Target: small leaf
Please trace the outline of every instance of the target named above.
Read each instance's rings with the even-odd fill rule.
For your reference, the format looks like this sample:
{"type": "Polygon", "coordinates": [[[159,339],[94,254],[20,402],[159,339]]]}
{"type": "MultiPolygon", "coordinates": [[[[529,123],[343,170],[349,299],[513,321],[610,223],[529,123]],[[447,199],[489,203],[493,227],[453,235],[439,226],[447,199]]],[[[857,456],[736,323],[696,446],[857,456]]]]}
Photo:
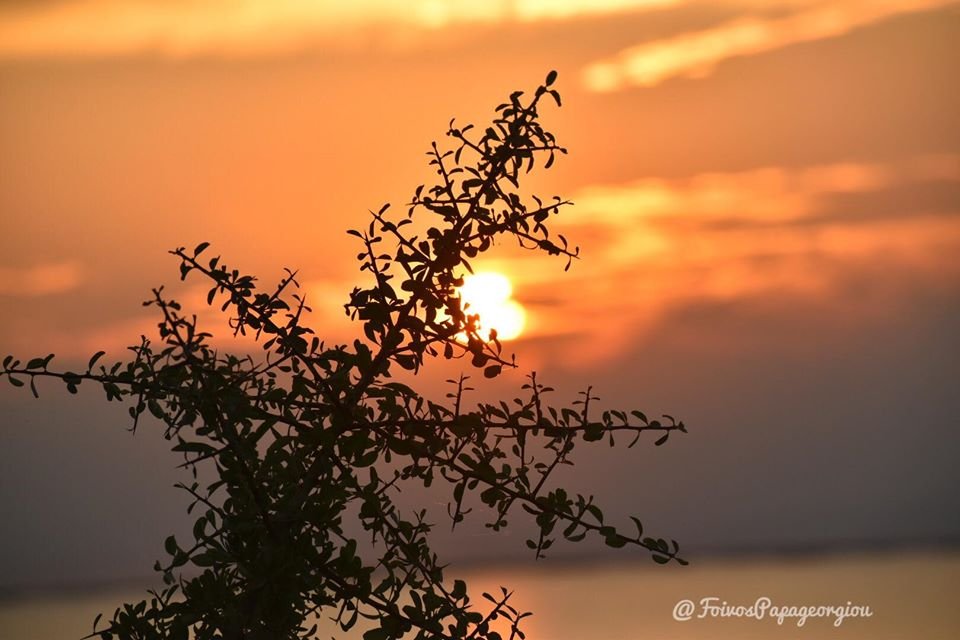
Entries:
{"type": "Polygon", "coordinates": [[[627,539],[621,536],[614,534],[615,535],[608,536],[605,540],[606,545],[615,548],[621,548],[626,545],[627,539]]]}
{"type": "Polygon", "coordinates": [[[98,351],[91,357],[88,363],[88,370],[92,370],[97,361],[104,355],[105,355],[105,351],[98,351]]]}
{"type": "Polygon", "coordinates": [[[497,376],[501,373],[502,369],[502,365],[492,365],[484,368],[484,376],[487,378],[493,378],[497,376]]]}

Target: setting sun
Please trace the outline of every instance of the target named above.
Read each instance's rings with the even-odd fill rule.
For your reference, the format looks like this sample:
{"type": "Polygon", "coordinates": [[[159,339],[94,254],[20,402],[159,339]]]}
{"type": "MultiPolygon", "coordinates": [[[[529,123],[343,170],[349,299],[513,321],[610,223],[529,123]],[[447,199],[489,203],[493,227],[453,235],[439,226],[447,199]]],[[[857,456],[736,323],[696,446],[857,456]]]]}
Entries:
{"type": "Polygon", "coordinates": [[[508,340],[517,338],[523,330],[526,322],[526,314],[522,306],[511,298],[513,288],[509,279],[500,273],[492,272],[484,272],[465,276],[463,285],[459,291],[468,314],[478,314],[480,318],[479,326],[481,336],[486,337],[487,332],[492,329],[496,331],[499,339],[508,340]]]}

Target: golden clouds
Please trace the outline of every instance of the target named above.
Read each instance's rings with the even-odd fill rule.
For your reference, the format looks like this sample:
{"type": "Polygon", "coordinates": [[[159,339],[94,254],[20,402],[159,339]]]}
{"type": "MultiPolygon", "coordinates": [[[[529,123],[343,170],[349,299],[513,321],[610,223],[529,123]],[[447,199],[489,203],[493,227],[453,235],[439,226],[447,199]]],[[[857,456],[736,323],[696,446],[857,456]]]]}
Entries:
{"type": "Polygon", "coordinates": [[[530,336],[565,336],[575,325],[581,333],[578,347],[567,353],[582,361],[602,360],[659,323],[669,311],[689,305],[797,295],[840,308],[846,279],[854,273],[880,271],[925,281],[947,283],[960,276],[960,266],[953,257],[960,251],[960,155],[924,155],[897,162],[883,163],[846,162],[790,169],[777,167],[722,173],[707,173],[681,179],[643,179],[620,185],[589,186],[572,196],[576,204],[557,220],[557,229],[572,238],[590,235],[583,243],[583,257],[567,275],[544,269],[532,274],[523,266],[526,255],[504,269],[528,274],[522,290],[559,292],[547,307],[528,306],[533,318],[530,336]]]}
{"type": "Polygon", "coordinates": [[[649,87],[675,77],[698,78],[709,75],[717,65],[728,59],[759,54],[800,43],[839,36],[855,29],[895,15],[952,4],[952,0],[836,0],[832,2],[806,2],[809,6],[783,17],[742,17],[701,31],[691,32],[630,47],[609,58],[592,63],[583,71],[583,80],[588,89],[600,92],[613,91],[634,86],[649,87]]]}
{"type": "Polygon", "coordinates": [[[522,23],[546,20],[570,19],[586,15],[602,15],[680,5],[684,0],[451,0],[361,0],[346,2],[332,0],[195,0],[171,2],[160,0],[82,0],[76,2],[48,3],[0,8],[0,57],[112,56],[150,53],[177,58],[198,55],[240,56],[296,52],[321,43],[355,46],[375,41],[379,43],[408,42],[415,33],[466,24],[522,23]]]}
{"type": "Polygon", "coordinates": [[[83,270],[78,263],[67,261],[41,264],[27,267],[0,267],[0,295],[19,297],[32,297],[59,294],[75,289],[83,281],[83,270]]]}

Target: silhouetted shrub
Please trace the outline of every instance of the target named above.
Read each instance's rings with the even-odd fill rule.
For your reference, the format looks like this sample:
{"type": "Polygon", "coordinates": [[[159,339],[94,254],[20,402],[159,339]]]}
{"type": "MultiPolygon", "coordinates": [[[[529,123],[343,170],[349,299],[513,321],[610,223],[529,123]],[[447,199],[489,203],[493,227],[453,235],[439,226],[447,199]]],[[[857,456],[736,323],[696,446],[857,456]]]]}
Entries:
{"type": "Polygon", "coordinates": [[[677,543],[645,536],[637,517],[627,533],[609,524],[594,499],[546,485],[557,466],[570,463],[575,445],[628,436],[632,447],[646,430],[658,433],[657,446],[685,425],[670,418],[650,421],[641,411],[606,411],[598,414],[589,388],[572,407],[554,408],[544,402],[549,389],[531,375],[518,400],[465,407],[465,376],[456,381],[447,405],[431,401],[391,377],[395,367],[419,372],[430,356],[464,358],[490,378],[509,365],[494,331],[481,336],[476,315],[462,305],[457,289],[473,258],[491,249],[498,238],[513,238],[520,246],[565,258],[567,268],[578,253],[562,235],[551,236],[548,219],[570,203],[560,199],[525,201],[518,193],[520,177],[540,160],[548,168],[564,150],[538,121],[544,101],[560,102],[553,71],[530,98],[514,92],[485,130],[450,123],[451,150],[432,144],[429,163],[438,177],[432,185],[417,187],[406,214],[391,216],[383,206],[363,229],[348,232],[358,238],[360,268],[370,283],[351,292],[345,311],[362,324],[363,336],[350,346],[327,346],[302,319],[308,308],[292,271],[272,290],[260,291],[256,279],[207,256],[207,242],[192,250],[176,249],[182,279],[198,276],[210,284],[208,303],[230,312],[234,334],[253,334],[265,351],[263,359],[217,353],[191,316],[158,288],[149,302],[161,315],[158,343],[142,339],[129,361],[103,366],[97,353],[83,372],[59,372],[48,369],[53,355],[24,363],[7,356],[1,375],[36,392],[36,377],[58,377],[72,394],[84,381],[102,385],[108,400],[129,401],[133,427],[145,412],[162,422],[175,451],[183,454],[194,481],[179,486],[191,496],[190,511],[197,515],[192,541],[165,540],[169,561],[155,565],[165,584],[149,600],[120,607],[105,628],[93,632],[103,638],[311,638],[307,620],[319,612],[334,616],[344,631],[363,617],[375,622],[363,638],[500,638],[490,622],[505,617],[511,637],[524,637],[517,624],[527,615],[511,607],[506,589],[481,610],[474,607],[463,582],[444,583],[442,567],[427,542],[427,512],[402,515],[389,494],[406,483],[446,483],[450,488],[449,516],[455,526],[469,513],[464,501],[473,493],[489,511],[489,528],[500,531],[514,513],[534,519],[539,534],[525,542],[538,558],[559,538],[577,542],[592,534],[611,546],[640,545],[660,564],[679,559],[677,543]],[[361,546],[345,532],[344,518],[356,518],[373,541],[361,546]],[[196,480],[198,465],[213,466],[216,480],[204,487],[196,480]],[[420,215],[432,223],[421,236],[411,236],[409,224],[420,215]]]}

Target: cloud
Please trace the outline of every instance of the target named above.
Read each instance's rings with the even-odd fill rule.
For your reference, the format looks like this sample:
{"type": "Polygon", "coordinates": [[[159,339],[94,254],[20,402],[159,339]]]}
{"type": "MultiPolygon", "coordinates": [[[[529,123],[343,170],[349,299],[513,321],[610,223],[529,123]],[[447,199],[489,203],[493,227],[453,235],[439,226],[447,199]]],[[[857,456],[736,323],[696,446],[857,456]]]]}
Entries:
{"type": "MultiPolygon", "coordinates": [[[[62,314],[51,314],[39,322],[22,314],[11,314],[0,319],[4,327],[4,349],[17,353],[31,353],[38,345],[65,358],[84,358],[103,348],[112,357],[120,357],[143,336],[155,343],[159,341],[157,326],[162,317],[156,306],[145,309],[133,305],[113,314],[102,315],[98,320],[75,323],[62,314]]],[[[235,336],[230,321],[235,310],[231,307],[225,312],[220,309],[225,298],[219,294],[212,305],[207,304],[208,284],[174,286],[164,291],[165,296],[181,304],[184,316],[193,316],[200,330],[212,334],[206,343],[214,348],[236,353],[260,354],[267,337],[261,336],[258,342],[254,331],[235,336]]],[[[298,293],[304,296],[309,310],[304,315],[306,325],[315,329],[327,345],[349,343],[361,333],[360,324],[345,317],[344,306],[355,283],[341,280],[310,280],[301,283],[298,293]]],[[[72,282],[80,283],[79,268],[66,264],[22,269],[0,268],[0,295],[38,296],[47,293],[66,291],[65,285],[72,282]],[[21,283],[16,290],[9,286],[10,282],[21,283]]]]}
{"type": "Polygon", "coordinates": [[[803,2],[795,12],[779,17],[741,17],[708,29],[641,44],[628,48],[609,58],[591,64],[583,71],[583,82],[588,89],[599,92],[617,91],[632,86],[650,87],[672,78],[700,78],[711,74],[720,62],[738,57],[757,55],[796,44],[840,36],[853,30],[899,14],[924,10],[954,4],[953,0],[835,0],[831,2],[803,2]]]}
{"type": "Polygon", "coordinates": [[[590,221],[602,220],[608,224],[623,224],[630,220],[672,218],[681,223],[736,218],[762,221],[768,224],[793,220],[809,215],[817,210],[818,198],[826,194],[860,193],[916,183],[935,182],[957,183],[960,179],[960,156],[949,154],[928,154],[888,163],[844,162],[790,169],[773,166],[735,172],[712,172],[681,179],[641,179],[627,184],[587,186],[576,194],[577,212],[589,211],[590,221]]]}
{"type": "MultiPolygon", "coordinates": [[[[360,0],[353,2],[302,0],[80,0],[73,2],[14,3],[0,4],[0,58],[127,56],[146,53],[175,58],[209,55],[226,56],[254,56],[301,52],[319,44],[348,47],[411,45],[440,30],[465,25],[527,24],[686,9],[705,12],[705,8],[692,0],[451,0],[360,0]]],[[[951,4],[950,0],[720,0],[716,4],[744,16],[705,30],[641,44],[588,66],[583,75],[588,89],[605,92],[633,85],[649,86],[675,76],[694,77],[709,74],[717,63],[734,56],[753,55],[795,43],[835,36],[893,15],[951,4]]]]}
{"type": "Polygon", "coordinates": [[[564,355],[585,361],[603,361],[629,343],[642,341],[671,313],[690,305],[739,303],[769,298],[814,300],[826,307],[846,308],[844,283],[862,273],[882,276],[881,286],[922,286],[947,287],[960,276],[960,267],[954,257],[960,248],[960,155],[923,155],[885,163],[849,162],[793,168],[772,167],[733,172],[707,173],[680,179],[641,179],[623,184],[588,186],[571,197],[576,204],[557,219],[554,230],[583,245],[583,257],[568,274],[525,266],[526,256],[517,256],[515,265],[501,260],[499,268],[518,277],[518,299],[530,310],[530,337],[562,336],[575,327],[587,328],[564,355]],[[523,295],[525,291],[576,291],[555,296],[548,308],[523,295]]]}
{"type": "Polygon", "coordinates": [[[58,294],[73,290],[79,286],[83,279],[83,270],[79,264],[74,262],[57,262],[27,267],[0,267],[0,295],[19,297],[32,297],[58,294]]]}
{"type": "Polygon", "coordinates": [[[471,0],[368,0],[348,2],[305,0],[196,0],[172,2],[164,0],[82,0],[75,2],[6,5],[0,8],[0,57],[109,56],[149,52],[172,57],[200,55],[254,55],[302,50],[318,42],[353,44],[375,34],[377,41],[405,41],[411,34],[462,24],[523,23],[654,9],[683,4],[685,0],[496,0],[478,2],[471,0]]]}

